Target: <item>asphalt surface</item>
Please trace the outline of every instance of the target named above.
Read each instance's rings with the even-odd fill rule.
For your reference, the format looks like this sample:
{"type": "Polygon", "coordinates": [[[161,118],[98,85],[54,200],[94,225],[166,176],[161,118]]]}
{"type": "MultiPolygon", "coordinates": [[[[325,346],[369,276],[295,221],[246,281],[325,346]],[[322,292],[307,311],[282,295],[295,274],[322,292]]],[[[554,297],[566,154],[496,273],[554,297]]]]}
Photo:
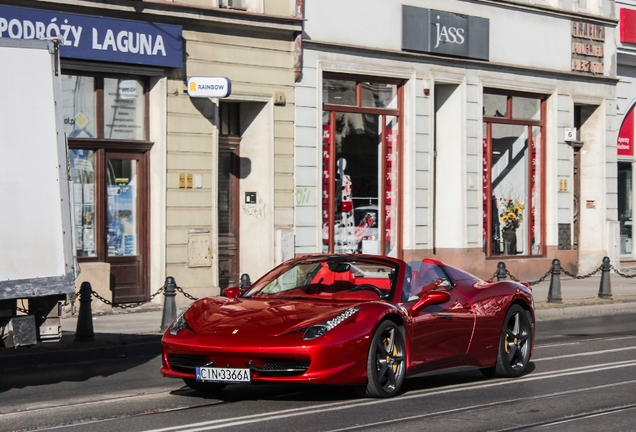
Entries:
{"type": "MultiPolygon", "coordinates": [[[[163,378],[157,373],[161,358],[152,343],[124,345],[103,352],[104,357],[75,358],[76,364],[56,364],[49,360],[30,368],[20,367],[5,371],[1,376],[12,375],[15,384],[0,389],[0,430],[51,430],[99,432],[116,430],[157,432],[218,430],[278,432],[282,430],[325,431],[440,431],[518,431],[525,430],[558,431],[631,431],[636,421],[636,362],[634,358],[636,334],[636,313],[605,316],[549,320],[537,323],[537,339],[529,373],[517,379],[486,379],[477,371],[448,372],[407,379],[401,395],[389,400],[361,399],[348,387],[272,385],[234,385],[219,393],[204,394],[184,388],[182,381],[163,378]],[[23,382],[27,376],[38,377],[41,381],[23,382]]],[[[76,350],[78,357],[101,347],[76,350]]]]}

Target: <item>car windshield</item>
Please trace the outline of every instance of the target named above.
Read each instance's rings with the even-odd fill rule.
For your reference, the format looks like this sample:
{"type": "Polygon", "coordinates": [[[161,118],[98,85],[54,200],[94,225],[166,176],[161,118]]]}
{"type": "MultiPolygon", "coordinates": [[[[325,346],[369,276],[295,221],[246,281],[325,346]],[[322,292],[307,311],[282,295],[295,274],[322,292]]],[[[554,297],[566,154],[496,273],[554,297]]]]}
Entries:
{"type": "Polygon", "coordinates": [[[282,298],[336,300],[375,300],[388,297],[393,289],[397,272],[397,265],[385,262],[373,261],[344,257],[331,257],[323,259],[311,259],[298,261],[269,278],[267,276],[250,288],[242,297],[265,298],[282,298]]]}

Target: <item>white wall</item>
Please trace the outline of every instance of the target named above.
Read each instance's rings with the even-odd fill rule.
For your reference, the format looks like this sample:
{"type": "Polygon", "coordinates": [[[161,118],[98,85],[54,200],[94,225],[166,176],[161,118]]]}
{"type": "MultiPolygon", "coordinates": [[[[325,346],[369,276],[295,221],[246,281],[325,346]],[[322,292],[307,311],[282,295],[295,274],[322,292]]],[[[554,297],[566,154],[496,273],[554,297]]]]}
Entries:
{"type": "MultiPolygon", "coordinates": [[[[411,6],[441,10],[490,19],[490,62],[538,69],[570,71],[571,65],[571,40],[562,36],[570,34],[570,19],[536,14],[531,12],[495,7],[457,0],[446,0],[441,3],[435,0],[413,0],[403,2],[411,6]]],[[[305,25],[305,30],[309,38],[313,40],[386,50],[401,51],[402,35],[402,3],[382,0],[306,0],[306,15],[308,19],[305,25]]]]}
{"type": "Polygon", "coordinates": [[[249,159],[251,163],[251,173],[245,178],[240,180],[239,202],[240,206],[240,274],[249,273],[252,282],[274,266],[275,245],[274,218],[274,176],[272,175],[274,162],[273,102],[266,103],[241,103],[241,120],[251,119],[251,122],[243,132],[240,147],[240,157],[249,159]],[[245,192],[257,192],[257,204],[245,204],[245,192]]]}

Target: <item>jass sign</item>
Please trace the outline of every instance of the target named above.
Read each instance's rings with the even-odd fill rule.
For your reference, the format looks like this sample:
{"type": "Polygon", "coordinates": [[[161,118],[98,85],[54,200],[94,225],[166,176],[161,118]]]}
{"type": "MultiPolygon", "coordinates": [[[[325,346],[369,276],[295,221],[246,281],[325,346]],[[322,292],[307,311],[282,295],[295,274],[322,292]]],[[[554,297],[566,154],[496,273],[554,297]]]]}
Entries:
{"type": "Polygon", "coordinates": [[[403,19],[402,50],[422,52],[487,60],[489,59],[489,19],[442,11],[403,5],[403,19]]]}

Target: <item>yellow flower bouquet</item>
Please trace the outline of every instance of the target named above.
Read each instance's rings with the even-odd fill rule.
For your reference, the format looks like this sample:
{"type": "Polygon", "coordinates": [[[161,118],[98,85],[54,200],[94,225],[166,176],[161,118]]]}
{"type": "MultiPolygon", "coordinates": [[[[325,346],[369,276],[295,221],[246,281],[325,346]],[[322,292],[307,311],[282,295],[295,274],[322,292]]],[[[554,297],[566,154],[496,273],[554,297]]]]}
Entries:
{"type": "Polygon", "coordinates": [[[522,221],[522,213],[525,208],[523,204],[516,199],[507,199],[509,200],[502,199],[503,203],[502,207],[500,209],[500,219],[504,230],[517,229],[522,221]]]}

